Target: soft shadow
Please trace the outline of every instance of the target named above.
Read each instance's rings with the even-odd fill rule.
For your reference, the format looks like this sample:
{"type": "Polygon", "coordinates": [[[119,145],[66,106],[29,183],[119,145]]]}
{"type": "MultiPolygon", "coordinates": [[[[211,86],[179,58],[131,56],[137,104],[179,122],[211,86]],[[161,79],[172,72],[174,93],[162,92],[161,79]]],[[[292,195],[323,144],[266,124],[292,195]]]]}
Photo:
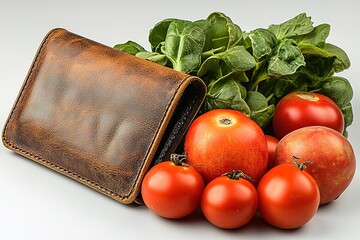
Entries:
{"type": "Polygon", "coordinates": [[[240,228],[236,229],[221,229],[225,234],[230,235],[248,235],[248,236],[256,234],[256,236],[266,236],[273,235],[279,233],[282,235],[287,234],[292,235],[298,232],[301,232],[303,228],[302,227],[295,229],[282,229],[274,227],[265,222],[258,213],[257,213],[251,221],[246,225],[240,228]]]}
{"type": "Polygon", "coordinates": [[[200,208],[199,208],[196,210],[191,214],[183,218],[179,219],[167,219],[171,222],[182,225],[186,226],[187,225],[202,224],[203,222],[207,223],[207,221],[203,215],[203,214],[200,208]]]}
{"type": "Polygon", "coordinates": [[[332,201],[328,203],[321,205],[319,207],[317,211],[328,211],[325,209],[328,209],[335,206],[333,205],[336,205],[336,200],[332,201]]]}

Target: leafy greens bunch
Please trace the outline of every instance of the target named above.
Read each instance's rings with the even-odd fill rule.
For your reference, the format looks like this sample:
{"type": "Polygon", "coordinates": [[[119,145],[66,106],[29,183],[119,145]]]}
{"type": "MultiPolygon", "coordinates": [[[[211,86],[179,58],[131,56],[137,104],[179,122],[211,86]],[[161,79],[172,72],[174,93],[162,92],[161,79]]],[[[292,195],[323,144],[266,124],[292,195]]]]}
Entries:
{"type": "Polygon", "coordinates": [[[260,126],[265,129],[272,118],[277,102],[286,94],[295,91],[306,91],[323,93],[333,99],[341,109],[344,115],[346,128],[351,125],[353,116],[351,101],[353,94],[352,87],[347,79],[333,75],[350,67],[350,62],[348,56],[341,48],[326,42],[330,29],[330,25],[324,23],[314,27],[310,17],[303,13],[283,23],[271,25],[267,28],[260,28],[247,32],[241,30],[229,17],[222,13],[214,12],[205,19],[194,21],[175,19],[166,19],[157,23],[149,32],[150,52],[138,44],[132,41],[116,45],[114,48],[148,60],[203,79],[207,85],[208,89],[205,101],[201,109],[201,113],[214,109],[221,108],[234,109],[240,111],[251,118],[260,126]]]}

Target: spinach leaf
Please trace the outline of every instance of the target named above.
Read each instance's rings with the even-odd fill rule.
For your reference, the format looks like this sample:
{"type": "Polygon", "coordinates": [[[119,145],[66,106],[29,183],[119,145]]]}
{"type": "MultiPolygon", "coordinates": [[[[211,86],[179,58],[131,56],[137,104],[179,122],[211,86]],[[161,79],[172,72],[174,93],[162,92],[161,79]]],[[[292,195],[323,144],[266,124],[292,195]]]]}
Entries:
{"type": "Polygon", "coordinates": [[[350,61],[345,51],[338,47],[332,44],[328,43],[326,43],[325,46],[326,51],[327,51],[335,56],[334,67],[335,72],[340,72],[350,67],[350,61]]]}
{"type": "Polygon", "coordinates": [[[291,92],[298,91],[307,91],[308,89],[308,85],[306,79],[299,74],[292,74],[294,75],[286,76],[276,79],[271,79],[269,84],[273,86],[273,90],[272,90],[275,97],[280,98],[291,92]]]}
{"type": "MultiPolygon", "coordinates": [[[[351,103],[353,91],[348,80],[333,75],[350,67],[350,61],[344,50],[332,44],[326,42],[330,32],[330,25],[325,23],[314,27],[310,17],[302,13],[289,20],[282,23],[269,25],[267,29],[259,28],[248,32],[244,31],[227,16],[220,12],[214,12],[205,19],[191,21],[171,18],[158,22],[149,32],[149,40],[151,47],[151,52],[146,51],[143,47],[132,41],[116,45],[114,48],[185,73],[201,77],[209,88],[202,108],[201,113],[218,108],[234,109],[242,112],[259,124],[262,128],[270,131],[268,124],[272,117],[275,106],[284,95],[294,91],[310,91],[323,93],[333,99],[342,110],[347,127],[353,122],[353,115],[351,103]]],[[[345,128],[344,135],[348,133],[345,128]]]]}
{"type": "Polygon", "coordinates": [[[304,44],[316,46],[322,48],[325,46],[325,42],[327,37],[328,37],[330,30],[330,25],[328,24],[322,24],[313,28],[313,29],[310,33],[302,35],[300,35],[292,37],[298,44],[300,49],[302,45],[303,44],[304,44]]]}
{"type": "Polygon", "coordinates": [[[114,48],[120,51],[122,51],[132,55],[136,55],[137,53],[146,51],[142,46],[137,43],[133,41],[127,41],[126,43],[118,44],[114,46],[114,48]]]}
{"type": "Polygon", "coordinates": [[[342,113],[343,113],[345,124],[345,128],[346,128],[352,124],[353,120],[353,114],[352,105],[349,101],[349,103],[342,107],[341,108],[342,113]]]}
{"type": "Polygon", "coordinates": [[[326,80],[322,86],[322,87],[319,92],[329,97],[340,107],[347,105],[352,99],[353,97],[353,90],[349,81],[346,79],[342,77],[336,76],[332,76],[332,77],[326,80]]]}
{"type": "Polygon", "coordinates": [[[170,24],[175,20],[178,20],[176,19],[170,18],[159,22],[150,30],[148,39],[151,45],[151,48],[153,52],[157,52],[161,53],[161,48],[163,44],[165,41],[168,29],[170,24]]]}
{"type": "Polygon", "coordinates": [[[217,49],[225,46],[225,49],[228,49],[237,45],[238,45],[241,40],[242,36],[242,32],[239,26],[233,23],[231,19],[224,14],[219,12],[214,12],[208,16],[207,21],[211,24],[207,32],[206,43],[204,47],[204,51],[208,51],[212,49],[217,49]]]}
{"type": "Polygon", "coordinates": [[[193,23],[189,21],[179,20],[175,20],[170,23],[167,33],[164,45],[164,52],[167,57],[171,61],[173,69],[186,73],[190,73],[195,70],[199,68],[201,63],[201,56],[205,42],[206,36],[204,30],[199,24],[193,23]]]}
{"type": "Polygon", "coordinates": [[[311,17],[307,17],[305,13],[302,13],[287,21],[277,25],[271,25],[267,28],[271,31],[276,35],[279,40],[281,40],[287,38],[293,37],[310,33],[313,29],[313,25],[311,19],[311,17]]]}
{"type": "Polygon", "coordinates": [[[257,60],[265,56],[269,56],[272,52],[272,50],[277,44],[277,39],[275,35],[270,31],[266,29],[259,28],[259,29],[254,30],[249,33],[248,36],[251,42],[252,51],[253,55],[257,60]]]}
{"type": "Polygon", "coordinates": [[[226,47],[224,46],[221,47],[213,49],[203,52],[201,56],[201,57],[203,63],[208,57],[212,56],[217,53],[219,53],[225,51],[226,47]]]}
{"type": "Polygon", "coordinates": [[[269,73],[268,72],[268,57],[266,58],[261,59],[263,60],[257,60],[255,67],[252,69],[251,74],[251,79],[248,85],[247,84],[247,89],[250,91],[257,91],[260,83],[263,81],[269,80],[271,77],[269,73]]]}
{"type": "Polygon", "coordinates": [[[248,50],[250,52],[252,51],[251,46],[252,48],[252,43],[250,38],[249,37],[250,33],[246,32],[243,31],[242,34],[242,38],[241,43],[240,45],[244,46],[244,48],[248,50]]]}
{"type": "Polygon", "coordinates": [[[275,109],[275,105],[272,104],[268,105],[268,101],[261,93],[254,91],[248,91],[247,96],[245,100],[250,109],[250,118],[256,122],[260,127],[264,127],[265,126],[269,123],[274,114],[275,109]]]}
{"type": "Polygon", "coordinates": [[[298,74],[302,74],[303,78],[308,81],[309,84],[314,87],[318,87],[319,85],[323,84],[323,81],[327,79],[333,75],[334,71],[333,66],[334,58],[326,58],[310,56],[311,57],[307,56],[306,59],[306,63],[307,63],[305,67],[301,67],[297,72],[298,74]]]}
{"type": "Polygon", "coordinates": [[[290,39],[283,39],[274,49],[272,55],[269,61],[268,73],[273,76],[282,76],[294,74],[300,66],[305,66],[305,60],[300,50],[297,46],[295,41],[290,39]]]}
{"type": "Polygon", "coordinates": [[[254,67],[256,63],[254,57],[248,52],[247,52],[243,46],[236,46],[229,49],[224,52],[217,53],[210,57],[205,60],[200,67],[197,73],[197,76],[201,77],[209,71],[211,71],[216,68],[219,68],[220,64],[223,63],[225,68],[226,67],[233,72],[238,71],[245,71],[249,70],[254,67]]]}
{"type": "Polygon", "coordinates": [[[246,88],[233,78],[225,78],[218,80],[211,83],[209,86],[203,109],[204,112],[215,109],[223,108],[226,109],[234,109],[240,111],[250,117],[250,110],[244,99],[245,99],[246,95],[246,88]]]}
{"type": "Polygon", "coordinates": [[[298,46],[303,55],[310,55],[319,57],[323,58],[327,58],[334,57],[334,54],[331,53],[324,48],[321,48],[316,46],[312,44],[306,43],[300,43],[298,46]]]}
{"type": "Polygon", "coordinates": [[[159,64],[162,65],[166,66],[168,63],[168,59],[166,55],[155,52],[140,52],[135,55],[135,56],[140,58],[148,60],[159,64]]]}

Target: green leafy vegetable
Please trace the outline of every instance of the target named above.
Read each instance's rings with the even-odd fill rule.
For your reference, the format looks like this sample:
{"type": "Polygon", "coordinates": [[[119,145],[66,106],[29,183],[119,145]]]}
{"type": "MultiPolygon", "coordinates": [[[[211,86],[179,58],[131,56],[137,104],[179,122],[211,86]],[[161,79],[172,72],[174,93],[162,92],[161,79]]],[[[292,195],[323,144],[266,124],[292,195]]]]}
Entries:
{"type": "Polygon", "coordinates": [[[305,13],[302,13],[297,16],[283,23],[276,25],[270,25],[268,29],[274,33],[280,41],[281,40],[287,38],[303,35],[310,33],[313,29],[313,25],[310,17],[307,17],[305,13]]]}
{"type": "Polygon", "coordinates": [[[210,24],[210,26],[207,32],[207,39],[206,43],[204,47],[204,51],[209,51],[207,50],[216,49],[225,46],[225,49],[228,49],[237,45],[238,45],[242,37],[242,32],[239,26],[233,23],[229,17],[222,13],[215,12],[209,15],[207,19],[210,24]]]}
{"type": "Polygon", "coordinates": [[[245,50],[244,46],[237,46],[227,50],[227,51],[215,54],[205,60],[202,64],[200,68],[197,73],[198,76],[202,76],[212,69],[220,67],[220,61],[222,61],[224,67],[225,67],[232,72],[239,71],[243,72],[249,70],[255,66],[255,61],[251,54],[245,50]]]}
{"type": "Polygon", "coordinates": [[[155,52],[149,52],[143,51],[145,52],[139,52],[134,55],[137,56],[137,57],[152,61],[153,62],[166,66],[168,63],[168,59],[166,55],[155,52]]]}
{"type": "Polygon", "coordinates": [[[263,127],[267,125],[274,113],[275,107],[275,105],[271,104],[269,106],[268,101],[260,92],[253,91],[249,91],[245,100],[248,105],[250,109],[250,117],[261,127],[263,127]]]}
{"type": "Polygon", "coordinates": [[[164,47],[164,52],[169,59],[172,63],[173,69],[187,73],[189,73],[195,70],[200,67],[201,61],[201,55],[205,42],[206,36],[203,28],[197,24],[187,21],[179,20],[175,20],[170,23],[165,40],[164,47]]]}
{"type": "Polygon", "coordinates": [[[128,53],[132,55],[135,55],[140,52],[146,51],[143,47],[135,42],[131,41],[127,41],[126,43],[120,44],[115,45],[114,48],[120,51],[122,51],[128,53]]]}
{"type": "Polygon", "coordinates": [[[178,20],[176,19],[166,19],[156,24],[153,29],[150,30],[148,39],[151,45],[151,48],[153,52],[157,52],[161,53],[161,48],[162,46],[165,41],[167,35],[167,31],[169,27],[169,26],[174,20],[178,20]]]}
{"type": "Polygon", "coordinates": [[[246,93],[246,88],[237,81],[232,78],[223,79],[225,78],[214,81],[210,84],[208,90],[207,97],[206,95],[206,100],[203,106],[202,112],[205,112],[214,109],[224,108],[229,109],[234,109],[244,113],[250,117],[250,110],[245,100],[247,92],[246,93]]]}
{"type": "Polygon", "coordinates": [[[326,51],[327,51],[335,56],[334,68],[335,72],[340,72],[350,67],[350,61],[345,51],[338,47],[329,43],[326,43],[325,46],[326,51]]]}
{"type": "Polygon", "coordinates": [[[304,57],[294,41],[290,39],[284,40],[274,48],[272,55],[269,61],[269,65],[268,70],[269,74],[275,76],[284,76],[294,74],[300,66],[305,66],[305,61],[304,57]]]}
{"type": "MultiPolygon", "coordinates": [[[[207,85],[208,89],[206,97],[200,113],[219,108],[225,108],[234,109],[242,112],[253,120],[266,131],[271,130],[267,123],[271,122],[276,104],[285,95],[294,91],[309,91],[322,93],[333,99],[343,112],[346,127],[350,126],[353,120],[353,113],[351,103],[353,92],[349,81],[342,77],[333,75],[350,67],[350,61],[344,50],[326,41],[330,33],[330,25],[325,23],[315,26],[310,17],[302,13],[282,23],[269,25],[268,28],[260,28],[245,32],[227,16],[223,13],[213,12],[205,19],[193,21],[169,18],[159,22],[151,29],[149,35],[150,51],[132,41],[116,45],[114,48],[153,62],[193,75],[201,77],[207,85]]],[[[347,137],[347,129],[343,133],[347,137]]]]}
{"type": "Polygon", "coordinates": [[[321,93],[331,98],[340,108],[344,116],[345,124],[345,134],[347,134],[346,129],[346,128],[352,124],[353,120],[353,113],[352,106],[350,102],[352,100],[353,96],[353,90],[351,85],[349,81],[346,79],[342,77],[336,76],[332,76],[324,82],[324,83],[319,91],[319,93],[321,93]]]}
{"type": "Polygon", "coordinates": [[[315,27],[314,27],[312,31],[307,34],[301,35],[296,36],[292,37],[298,44],[300,49],[301,49],[302,44],[309,45],[311,45],[319,47],[324,47],[325,42],[327,37],[328,37],[330,30],[330,25],[328,24],[321,24],[315,27]]]}
{"type": "Polygon", "coordinates": [[[319,92],[331,98],[332,98],[337,105],[342,106],[346,105],[352,100],[353,96],[353,90],[349,81],[346,79],[342,77],[336,76],[332,76],[324,82],[319,92]]]}
{"type": "Polygon", "coordinates": [[[258,60],[266,56],[272,55],[271,54],[273,49],[277,44],[277,39],[275,35],[270,31],[269,30],[260,28],[252,31],[249,33],[248,38],[250,39],[252,48],[253,56],[258,60]]]}

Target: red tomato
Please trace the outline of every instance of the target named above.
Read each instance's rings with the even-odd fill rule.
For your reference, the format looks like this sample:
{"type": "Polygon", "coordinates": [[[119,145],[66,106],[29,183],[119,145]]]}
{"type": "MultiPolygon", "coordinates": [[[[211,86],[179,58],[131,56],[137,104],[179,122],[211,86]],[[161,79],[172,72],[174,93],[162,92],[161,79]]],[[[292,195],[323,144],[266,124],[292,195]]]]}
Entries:
{"type": "Polygon", "coordinates": [[[291,157],[295,156],[301,159],[314,162],[306,168],[305,171],[312,175],[318,183],[321,197],[320,203],[324,204],[332,201],[339,197],[349,185],[354,177],[356,166],[356,161],[354,152],[350,143],[346,138],[336,131],[327,127],[317,126],[312,126],[299,129],[290,133],[281,139],[276,150],[274,163],[277,164],[287,163],[291,162],[291,157]]]}
{"type": "Polygon", "coordinates": [[[151,168],[145,176],[142,183],[141,193],[145,204],[150,210],[163,217],[173,219],[182,218],[190,214],[196,210],[199,205],[204,186],[204,182],[201,176],[194,167],[185,165],[179,166],[170,161],[166,161],[158,164],[151,168]]]}
{"type": "Polygon", "coordinates": [[[259,197],[259,212],[262,218],[268,223],[273,226],[284,229],[292,229],[300,227],[309,221],[313,217],[317,210],[320,202],[320,195],[318,186],[316,180],[308,173],[299,169],[293,164],[282,164],[273,168],[266,173],[260,181],[257,189],[259,197]]]}
{"type": "Polygon", "coordinates": [[[246,174],[254,180],[256,185],[267,169],[268,155],[266,141],[262,129],[252,120],[240,112],[234,110],[222,109],[216,109],[208,112],[198,117],[190,126],[185,138],[184,149],[185,153],[190,164],[195,166],[207,183],[226,172],[229,172],[235,169],[240,169],[246,174]]]}
{"type": "Polygon", "coordinates": [[[258,205],[258,196],[254,185],[244,178],[232,179],[227,176],[221,176],[211,181],[205,188],[201,200],[201,208],[206,219],[214,225],[221,228],[230,229],[242,227],[250,221],[256,213],[258,205]]]}
{"type": "Polygon", "coordinates": [[[274,137],[269,135],[265,135],[266,140],[268,149],[268,169],[271,169],[274,165],[274,157],[276,148],[279,141],[278,139],[274,137]]]}
{"type": "Polygon", "coordinates": [[[334,129],[342,134],[344,130],[344,118],[341,111],[334,101],[322,94],[306,92],[295,92],[287,95],[280,100],[275,109],[273,120],[273,127],[275,135],[278,139],[280,139],[290,132],[305,126],[316,126],[314,125],[325,126],[334,129]]]}

